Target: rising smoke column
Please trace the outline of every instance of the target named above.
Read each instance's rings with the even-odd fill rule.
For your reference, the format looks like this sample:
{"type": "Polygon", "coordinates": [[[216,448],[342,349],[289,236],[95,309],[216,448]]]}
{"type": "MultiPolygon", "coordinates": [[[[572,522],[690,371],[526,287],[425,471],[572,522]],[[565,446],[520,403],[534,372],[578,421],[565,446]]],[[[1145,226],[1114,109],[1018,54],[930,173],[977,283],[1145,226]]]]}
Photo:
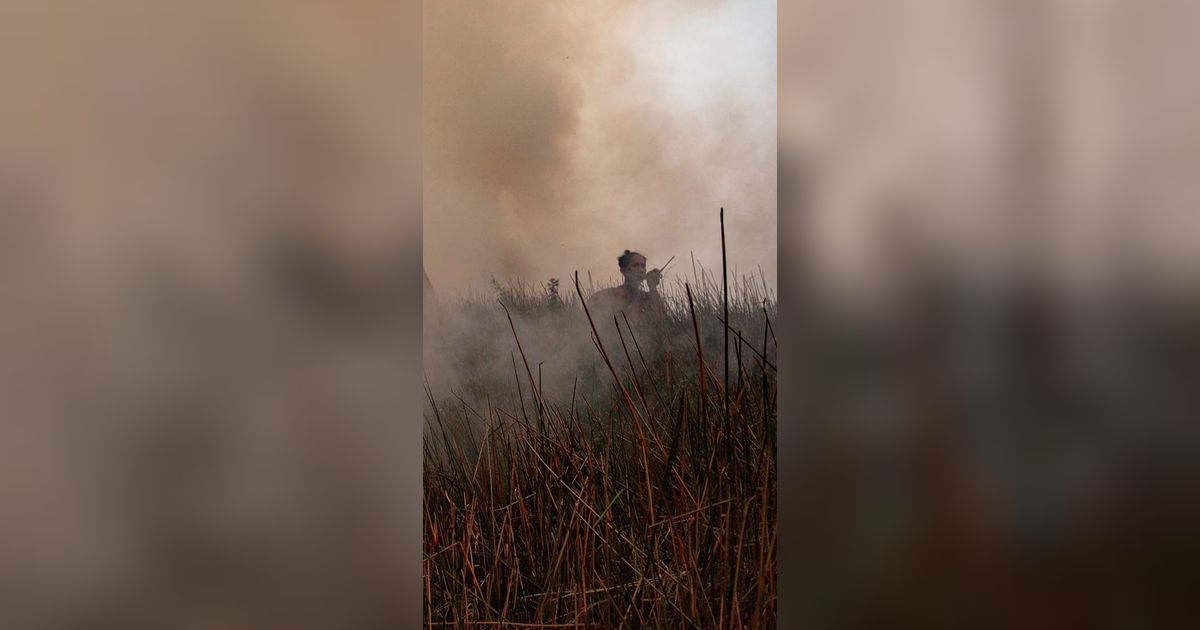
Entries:
{"type": "Polygon", "coordinates": [[[615,256],[627,247],[647,252],[653,265],[692,251],[711,266],[719,261],[719,241],[714,237],[718,207],[728,208],[731,264],[751,272],[759,264],[773,282],[775,262],[775,171],[774,2],[705,2],[604,3],[588,0],[561,5],[455,1],[431,3],[425,6],[425,264],[435,285],[461,289],[490,275],[538,280],[593,269],[601,279],[615,274],[615,256]]]}

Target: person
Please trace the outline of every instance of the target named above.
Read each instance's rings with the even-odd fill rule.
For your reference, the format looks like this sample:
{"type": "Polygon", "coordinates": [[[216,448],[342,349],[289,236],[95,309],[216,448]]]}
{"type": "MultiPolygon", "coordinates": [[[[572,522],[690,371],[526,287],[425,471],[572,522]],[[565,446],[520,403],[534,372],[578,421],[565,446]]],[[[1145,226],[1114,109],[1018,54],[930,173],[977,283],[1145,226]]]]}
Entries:
{"type": "Polygon", "coordinates": [[[658,289],[662,276],[660,268],[646,272],[647,259],[643,254],[626,249],[618,259],[618,265],[624,280],[622,285],[601,290],[593,294],[588,301],[593,317],[609,318],[623,311],[631,320],[640,319],[648,315],[661,315],[666,309],[665,303],[658,289]],[[641,285],[645,280],[649,291],[641,291],[641,285]]]}

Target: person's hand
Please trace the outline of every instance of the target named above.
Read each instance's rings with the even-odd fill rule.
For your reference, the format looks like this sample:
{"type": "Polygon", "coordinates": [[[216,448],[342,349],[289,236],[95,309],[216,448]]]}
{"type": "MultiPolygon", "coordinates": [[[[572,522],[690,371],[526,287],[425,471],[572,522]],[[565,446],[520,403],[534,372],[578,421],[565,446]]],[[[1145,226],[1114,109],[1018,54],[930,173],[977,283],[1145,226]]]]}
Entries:
{"type": "Polygon", "coordinates": [[[656,290],[662,279],[662,273],[660,269],[655,269],[646,273],[646,280],[650,290],[656,290]]]}

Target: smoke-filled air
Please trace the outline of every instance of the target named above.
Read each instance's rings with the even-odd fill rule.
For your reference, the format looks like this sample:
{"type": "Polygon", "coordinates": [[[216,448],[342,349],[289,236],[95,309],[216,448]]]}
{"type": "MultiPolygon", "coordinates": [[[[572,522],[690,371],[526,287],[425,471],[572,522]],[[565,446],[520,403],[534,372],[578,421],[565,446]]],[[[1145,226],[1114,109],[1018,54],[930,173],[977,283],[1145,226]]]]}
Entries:
{"type": "Polygon", "coordinates": [[[701,627],[773,625],[775,617],[776,238],[775,7],[773,2],[514,2],[455,0],[425,3],[424,146],[425,385],[424,466],[424,614],[428,624],[560,627],[701,627]]]}
{"type": "Polygon", "coordinates": [[[776,94],[774,2],[705,1],[523,3],[453,0],[425,3],[424,43],[424,261],[431,281],[440,294],[485,288],[487,280],[564,278],[574,270],[592,271],[597,280],[617,277],[616,257],[626,248],[646,253],[653,268],[674,255],[686,260],[690,253],[711,266],[720,261],[720,244],[711,228],[721,206],[727,209],[729,266],[757,273],[758,265],[774,283],[776,247],[776,94]]]}

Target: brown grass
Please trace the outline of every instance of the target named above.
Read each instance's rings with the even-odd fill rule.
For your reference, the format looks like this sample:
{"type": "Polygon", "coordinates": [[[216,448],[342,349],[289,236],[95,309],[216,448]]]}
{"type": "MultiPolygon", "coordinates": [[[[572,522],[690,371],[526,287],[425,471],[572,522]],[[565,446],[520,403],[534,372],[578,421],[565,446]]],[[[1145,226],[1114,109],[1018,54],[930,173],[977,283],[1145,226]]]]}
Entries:
{"type": "MultiPolygon", "coordinates": [[[[775,307],[765,290],[744,279],[729,286],[737,300],[721,299],[717,283],[708,278],[697,287],[683,282],[683,299],[671,299],[668,318],[650,329],[617,317],[615,336],[601,336],[597,327],[607,327],[587,312],[592,344],[607,373],[606,396],[578,397],[573,387],[571,401],[547,400],[521,336],[528,317],[514,318],[502,298],[499,310],[505,315],[516,350],[512,360],[517,396],[487,395],[478,408],[456,394],[457,402],[441,400],[427,384],[429,417],[425,440],[424,548],[425,620],[428,627],[459,626],[549,628],[584,627],[773,627],[776,605],[775,351],[770,323],[775,307]],[[727,317],[730,321],[729,372],[705,359],[720,355],[727,317]],[[684,349],[677,339],[689,339],[691,350],[684,349]],[[752,348],[749,335],[762,341],[752,348]]],[[[580,304],[568,299],[554,307],[577,314],[580,304]]],[[[575,298],[584,295],[575,276],[575,298]]],[[[532,300],[521,307],[537,310],[532,300]]]]}

